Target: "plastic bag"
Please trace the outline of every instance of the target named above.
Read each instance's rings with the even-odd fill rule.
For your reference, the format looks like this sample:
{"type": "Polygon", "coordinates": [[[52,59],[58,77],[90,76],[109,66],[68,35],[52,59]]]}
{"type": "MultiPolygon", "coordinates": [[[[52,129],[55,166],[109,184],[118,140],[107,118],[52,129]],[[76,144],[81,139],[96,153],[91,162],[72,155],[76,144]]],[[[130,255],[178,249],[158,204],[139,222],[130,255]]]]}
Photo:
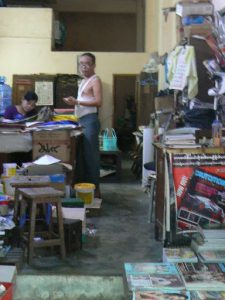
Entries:
{"type": "Polygon", "coordinates": [[[103,134],[103,150],[106,151],[114,151],[118,150],[117,145],[117,138],[115,130],[112,128],[106,128],[103,134]]]}

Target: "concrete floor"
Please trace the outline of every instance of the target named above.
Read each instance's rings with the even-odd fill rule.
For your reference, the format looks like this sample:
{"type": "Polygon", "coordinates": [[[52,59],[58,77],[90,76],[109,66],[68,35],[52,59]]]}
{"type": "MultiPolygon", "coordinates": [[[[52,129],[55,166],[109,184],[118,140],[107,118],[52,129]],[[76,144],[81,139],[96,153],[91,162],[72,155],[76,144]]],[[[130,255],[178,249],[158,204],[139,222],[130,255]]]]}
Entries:
{"type": "MultiPolygon", "coordinates": [[[[131,164],[129,160],[123,158],[122,165],[122,179],[120,183],[102,183],[101,186],[103,202],[102,201],[101,215],[96,217],[87,218],[87,225],[92,224],[97,231],[94,237],[87,236],[83,244],[83,249],[75,252],[67,256],[66,260],[62,262],[58,257],[52,256],[44,256],[35,258],[35,266],[24,265],[18,276],[18,285],[16,299],[30,299],[22,295],[23,289],[22,287],[28,279],[38,286],[36,288],[41,287],[39,281],[46,283],[46,279],[52,282],[57,282],[54,276],[58,275],[58,280],[62,283],[69,278],[78,281],[85,276],[88,282],[93,277],[92,283],[99,279],[102,283],[106,280],[106,285],[113,290],[107,292],[115,295],[112,282],[116,284],[114,287],[120,293],[122,298],[122,282],[123,266],[125,262],[157,262],[161,261],[162,255],[162,243],[154,240],[154,224],[149,222],[148,217],[148,196],[144,193],[140,180],[137,180],[130,170],[131,164]]],[[[96,299],[93,295],[89,298],[70,297],[60,296],[51,296],[43,295],[39,298],[35,297],[35,299],[96,299]]],[[[103,297],[97,296],[97,299],[112,299],[109,297],[103,297]]],[[[120,299],[118,293],[114,299],[120,299]]],[[[90,286],[85,288],[90,291],[90,286]]],[[[107,291],[106,286],[103,290],[107,291]]]]}

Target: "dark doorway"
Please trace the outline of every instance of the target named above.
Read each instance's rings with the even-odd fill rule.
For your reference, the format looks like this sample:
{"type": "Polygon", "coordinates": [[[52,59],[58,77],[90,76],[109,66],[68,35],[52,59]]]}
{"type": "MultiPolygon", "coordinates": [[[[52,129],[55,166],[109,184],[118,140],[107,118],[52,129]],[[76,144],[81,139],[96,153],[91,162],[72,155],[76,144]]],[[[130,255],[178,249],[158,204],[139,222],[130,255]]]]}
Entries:
{"type": "Polygon", "coordinates": [[[117,133],[118,142],[118,146],[120,150],[126,152],[132,149],[134,141],[134,137],[132,132],[136,130],[136,98],[135,100],[137,74],[115,74],[113,77],[114,104],[113,122],[113,126],[117,133]]]}

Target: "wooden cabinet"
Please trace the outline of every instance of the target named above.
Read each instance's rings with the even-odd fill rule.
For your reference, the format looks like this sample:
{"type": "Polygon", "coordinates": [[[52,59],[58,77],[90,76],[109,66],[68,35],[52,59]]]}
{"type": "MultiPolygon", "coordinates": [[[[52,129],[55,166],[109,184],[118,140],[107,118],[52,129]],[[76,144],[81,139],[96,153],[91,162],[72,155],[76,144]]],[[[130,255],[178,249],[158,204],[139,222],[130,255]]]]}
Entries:
{"type": "Polygon", "coordinates": [[[77,96],[78,86],[79,80],[81,80],[81,77],[77,75],[69,74],[59,74],[56,76],[55,83],[55,88],[54,107],[57,108],[69,108],[69,107],[62,99],[65,97],[72,96],[76,97],[77,96]]]}

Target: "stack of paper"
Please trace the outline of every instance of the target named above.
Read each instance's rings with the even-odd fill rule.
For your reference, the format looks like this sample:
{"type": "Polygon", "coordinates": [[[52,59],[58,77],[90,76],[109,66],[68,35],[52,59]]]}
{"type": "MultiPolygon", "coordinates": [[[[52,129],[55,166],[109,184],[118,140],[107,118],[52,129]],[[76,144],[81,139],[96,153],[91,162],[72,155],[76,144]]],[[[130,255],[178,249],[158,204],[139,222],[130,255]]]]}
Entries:
{"type": "Polygon", "coordinates": [[[183,147],[187,148],[191,147],[192,148],[197,146],[201,147],[200,146],[196,144],[195,135],[193,134],[168,134],[164,136],[164,144],[170,147],[183,147]]]}

